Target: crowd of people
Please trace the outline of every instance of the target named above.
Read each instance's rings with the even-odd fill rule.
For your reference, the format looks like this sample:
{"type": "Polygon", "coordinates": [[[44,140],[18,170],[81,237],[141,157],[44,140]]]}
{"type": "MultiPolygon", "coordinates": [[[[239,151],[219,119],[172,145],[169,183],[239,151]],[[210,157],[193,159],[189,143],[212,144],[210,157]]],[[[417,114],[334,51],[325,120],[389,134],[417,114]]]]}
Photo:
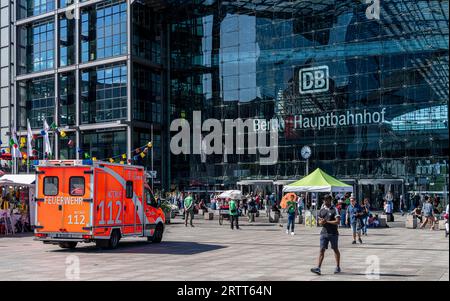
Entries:
{"type": "MultiPolygon", "coordinates": [[[[233,201],[233,213],[229,212],[233,228],[239,229],[238,222],[239,217],[246,216],[251,224],[263,209],[268,217],[271,211],[281,215],[284,211],[287,216],[287,222],[286,233],[294,235],[295,217],[302,215],[304,210],[311,209],[311,200],[306,199],[305,194],[298,195],[289,201],[287,206],[283,211],[280,207],[280,203],[276,200],[275,193],[268,194],[249,192],[240,199],[233,200],[219,198],[219,193],[212,193],[202,198],[199,193],[185,192],[169,193],[166,197],[171,203],[177,205],[187,225],[188,221],[193,226],[192,221],[193,215],[201,209],[206,212],[210,210],[217,210],[225,206],[227,210],[230,210],[230,201],[233,201]]],[[[332,204],[336,209],[339,219],[338,227],[352,229],[353,239],[353,244],[362,243],[362,236],[367,236],[369,228],[381,227],[380,216],[373,211],[369,198],[365,198],[359,203],[353,193],[346,193],[342,195],[330,195],[332,204]]],[[[397,199],[398,203],[394,204],[395,200],[392,191],[388,191],[383,199],[383,210],[385,215],[393,217],[395,208],[403,215],[408,213],[416,217],[420,222],[421,230],[428,225],[433,230],[435,225],[441,217],[448,220],[448,204],[445,211],[438,196],[413,194],[407,203],[402,195],[397,199]],[[408,210],[408,204],[414,208],[408,210]]],[[[448,227],[445,234],[448,236],[448,227]]]]}

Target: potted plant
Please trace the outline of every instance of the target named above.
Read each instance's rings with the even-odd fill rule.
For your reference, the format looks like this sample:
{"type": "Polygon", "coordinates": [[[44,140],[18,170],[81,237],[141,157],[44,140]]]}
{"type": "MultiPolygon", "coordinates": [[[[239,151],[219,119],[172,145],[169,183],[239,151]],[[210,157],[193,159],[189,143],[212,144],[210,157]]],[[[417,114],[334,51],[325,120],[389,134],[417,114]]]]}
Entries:
{"type": "Polygon", "coordinates": [[[161,208],[165,214],[165,220],[166,224],[170,224],[170,223],[172,216],[172,207],[171,203],[165,200],[164,199],[161,203],[161,208]]]}

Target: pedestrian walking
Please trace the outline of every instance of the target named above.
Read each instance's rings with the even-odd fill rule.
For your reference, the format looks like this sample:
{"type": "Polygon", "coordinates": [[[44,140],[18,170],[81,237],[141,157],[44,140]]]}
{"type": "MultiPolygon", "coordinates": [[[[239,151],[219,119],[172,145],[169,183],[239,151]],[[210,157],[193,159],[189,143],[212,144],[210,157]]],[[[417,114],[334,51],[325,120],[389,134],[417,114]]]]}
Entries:
{"type": "Polygon", "coordinates": [[[405,205],[405,202],[403,194],[400,195],[399,204],[399,210],[402,216],[404,216],[405,213],[403,209],[404,209],[405,205]]]}
{"type": "Polygon", "coordinates": [[[291,197],[287,204],[288,221],[287,226],[286,233],[289,234],[289,229],[292,236],[295,234],[294,231],[295,219],[296,211],[296,207],[295,196],[293,195],[291,195],[291,197]]]}
{"type": "Polygon", "coordinates": [[[367,237],[368,221],[370,213],[370,206],[369,199],[367,198],[365,198],[363,202],[362,209],[363,209],[362,224],[362,234],[367,237]]]}
{"type": "Polygon", "coordinates": [[[193,223],[194,213],[194,202],[191,193],[189,192],[187,197],[184,200],[184,207],[185,225],[187,228],[188,218],[191,227],[194,227],[193,223]]]}
{"type": "Polygon", "coordinates": [[[429,196],[425,196],[425,202],[422,209],[424,219],[425,219],[420,227],[420,229],[423,229],[426,225],[429,221],[430,223],[430,230],[433,230],[434,223],[435,221],[433,213],[433,209],[434,209],[430,199],[429,196]]]}
{"type": "Polygon", "coordinates": [[[338,248],[338,239],[339,235],[338,230],[338,226],[340,222],[340,216],[336,208],[332,204],[332,199],[331,195],[326,195],[324,200],[325,206],[320,210],[319,215],[319,224],[323,227],[321,231],[320,238],[320,252],[317,267],[311,269],[311,272],[321,275],[321,268],[324,257],[325,252],[330,243],[334,252],[336,263],[336,267],[334,273],[336,274],[341,272],[340,263],[340,252],[338,248]]]}
{"type": "Polygon", "coordinates": [[[255,221],[256,211],[257,213],[256,201],[253,199],[252,198],[248,204],[248,220],[250,223],[255,221]]]}
{"type": "Polygon", "coordinates": [[[447,204],[444,216],[445,221],[446,219],[445,226],[445,237],[447,238],[449,234],[449,204],[447,204]]]}
{"type": "Polygon", "coordinates": [[[238,212],[237,204],[236,200],[232,199],[231,199],[229,203],[229,210],[231,225],[231,229],[234,229],[234,226],[236,226],[236,229],[239,229],[239,225],[238,220],[239,219],[238,212]]]}
{"type": "Polygon", "coordinates": [[[353,240],[352,244],[356,244],[356,236],[358,236],[358,240],[362,245],[361,232],[362,229],[361,224],[361,219],[363,215],[363,210],[359,204],[356,201],[355,197],[351,197],[350,200],[350,204],[347,208],[347,224],[351,226],[352,230],[353,240]]]}

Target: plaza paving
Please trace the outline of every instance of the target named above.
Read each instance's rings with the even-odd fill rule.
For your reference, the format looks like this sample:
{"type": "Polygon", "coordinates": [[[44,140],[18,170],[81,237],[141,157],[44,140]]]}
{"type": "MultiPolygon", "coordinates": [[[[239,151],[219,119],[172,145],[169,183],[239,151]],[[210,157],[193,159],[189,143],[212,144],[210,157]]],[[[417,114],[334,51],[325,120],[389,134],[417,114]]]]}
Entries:
{"type": "Polygon", "coordinates": [[[101,250],[96,248],[94,244],[81,244],[73,251],[61,249],[57,246],[44,244],[33,240],[33,236],[0,237],[0,273],[2,280],[65,280],[73,278],[72,267],[73,260],[79,260],[79,280],[249,280],[344,280],[358,280],[367,281],[366,270],[379,259],[379,280],[449,280],[449,245],[443,231],[405,229],[401,217],[396,216],[399,222],[391,223],[391,228],[369,229],[369,236],[363,238],[365,244],[351,245],[351,234],[349,229],[341,229],[340,244],[343,274],[334,275],[334,257],[331,250],[327,251],[322,270],[323,276],[311,274],[310,269],[317,261],[320,228],[306,228],[302,225],[297,225],[295,236],[286,235],[285,229],[276,224],[269,224],[264,216],[251,225],[241,219],[241,231],[231,230],[228,223],[220,226],[217,220],[205,221],[197,217],[194,221],[196,226],[185,228],[182,218],[178,217],[167,227],[162,244],[148,244],[144,238],[130,238],[122,240],[118,250],[101,250]]]}

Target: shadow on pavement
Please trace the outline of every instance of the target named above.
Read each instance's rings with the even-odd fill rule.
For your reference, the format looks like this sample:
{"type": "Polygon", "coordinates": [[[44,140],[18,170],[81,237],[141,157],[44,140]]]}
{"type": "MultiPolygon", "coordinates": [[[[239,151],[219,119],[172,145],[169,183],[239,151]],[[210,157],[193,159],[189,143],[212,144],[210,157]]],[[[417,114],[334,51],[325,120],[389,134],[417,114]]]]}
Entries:
{"type": "Polygon", "coordinates": [[[362,273],[361,273],[342,272],[338,275],[346,275],[363,276],[379,276],[380,278],[383,277],[406,277],[404,278],[412,277],[416,277],[416,275],[397,274],[386,273],[382,273],[375,275],[369,275],[362,273]]]}
{"type": "Polygon", "coordinates": [[[154,254],[183,255],[193,255],[225,248],[225,246],[192,242],[180,242],[172,241],[162,242],[159,244],[154,244],[144,241],[121,241],[117,249],[111,250],[98,248],[95,246],[91,245],[83,247],[83,245],[72,250],[60,249],[53,250],[52,252],[85,253],[119,253],[154,254]]]}

